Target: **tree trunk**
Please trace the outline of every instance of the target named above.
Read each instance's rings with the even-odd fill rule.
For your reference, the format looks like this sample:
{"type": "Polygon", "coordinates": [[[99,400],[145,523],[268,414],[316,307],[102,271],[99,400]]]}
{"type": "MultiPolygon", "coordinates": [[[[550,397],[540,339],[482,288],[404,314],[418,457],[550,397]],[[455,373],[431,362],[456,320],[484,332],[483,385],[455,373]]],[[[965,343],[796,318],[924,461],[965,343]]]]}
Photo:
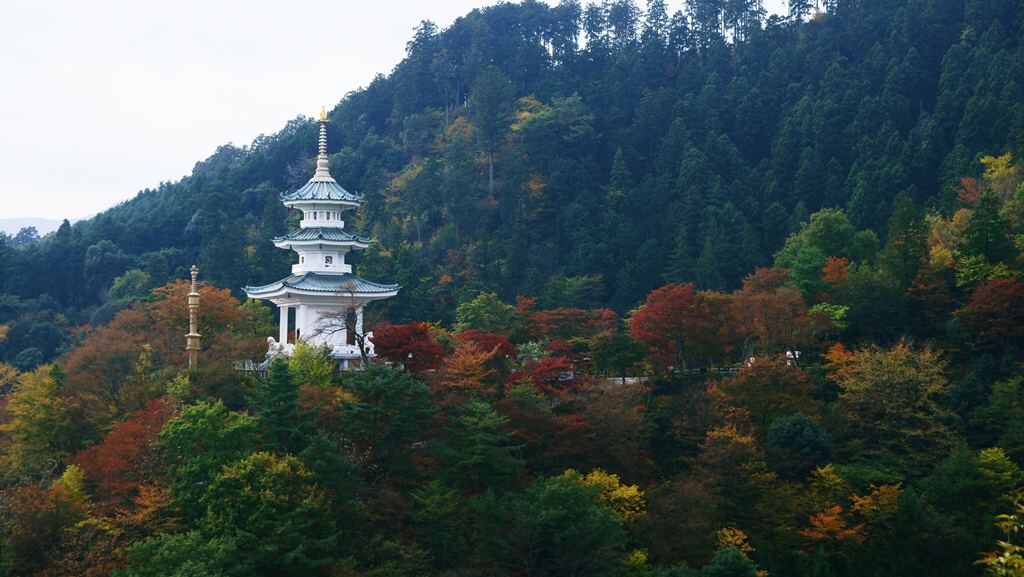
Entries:
{"type": "Polygon", "coordinates": [[[489,172],[488,193],[493,196],[494,172],[493,152],[489,152],[489,157],[488,155],[489,163],[489,172]]]}

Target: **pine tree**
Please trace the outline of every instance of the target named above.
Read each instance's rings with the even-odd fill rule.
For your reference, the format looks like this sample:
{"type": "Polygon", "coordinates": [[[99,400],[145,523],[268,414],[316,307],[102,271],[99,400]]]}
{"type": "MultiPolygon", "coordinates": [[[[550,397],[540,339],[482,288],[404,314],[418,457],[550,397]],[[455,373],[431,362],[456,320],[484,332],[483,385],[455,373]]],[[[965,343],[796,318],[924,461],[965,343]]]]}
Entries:
{"type": "Polygon", "coordinates": [[[917,211],[913,201],[909,196],[903,196],[897,202],[889,222],[885,248],[881,256],[884,265],[893,275],[904,289],[910,286],[915,278],[928,249],[925,236],[927,231],[917,211]]]}
{"type": "Polygon", "coordinates": [[[681,223],[676,230],[674,244],[668,260],[664,278],[668,283],[678,283],[691,282],[695,280],[695,265],[691,240],[685,225],[681,223]]]}
{"type": "Polygon", "coordinates": [[[281,358],[276,358],[271,362],[268,375],[258,386],[253,405],[259,416],[261,426],[263,430],[265,446],[272,451],[284,453],[299,453],[308,443],[308,436],[304,430],[302,417],[298,405],[298,387],[294,383],[287,362],[281,358]]]}
{"type": "Polygon", "coordinates": [[[964,231],[960,249],[965,254],[975,256],[984,256],[989,263],[994,264],[1008,261],[1013,258],[1015,251],[1009,237],[1009,225],[999,212],[999,199],[993,193],[985,193],[981,197],[964,231]]]}
{"type": "Polygon", "coordinates": [[[447,441],[437,449],[437,454],[441,461],[442,475],[452,483],[474,492],[511,487],[522,462],[515,456],[518,448],[511,443],[511,434],[502,429],[509,421],[484,401],[474,400],[459,407],[446,429],[447,441]]]}
{"type": "Polygon", "coordinates": [[[494,153],[503,135],[508,128],[511,101],[514,95],[509,79],[496,67],[490,66],[474,82],[469,104],[478,133],[481,145],[487,155],[488,161],[488,193],[494,195],[494,153]]]}

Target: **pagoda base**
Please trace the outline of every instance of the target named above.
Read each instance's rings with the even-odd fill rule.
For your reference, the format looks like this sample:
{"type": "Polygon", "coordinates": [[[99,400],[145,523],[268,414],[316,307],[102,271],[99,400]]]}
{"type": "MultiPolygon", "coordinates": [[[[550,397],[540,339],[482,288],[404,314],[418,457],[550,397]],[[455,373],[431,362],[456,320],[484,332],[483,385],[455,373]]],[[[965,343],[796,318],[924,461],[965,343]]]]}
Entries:
{"type": "MultiPolygon", "coordinates": [[[[334,359],[340,370],[344,370],[362,368],[364,358],[359,346],[354,344],[330,344],[305,341],[310,347],[324,347],[329,349],[329,356],[334,359]]],[[[279,343],[272,337],[268,337],[268,350],[265,357],[265,361],[260,365],[260,370],[266,370],[274,359],[279,357],[288,358],[294,353],[295,343],[279,343]]],[[[370,359],[376,357],[372,340],[373,332],[368,332],[364,339],[366,351],[366,358],[370,359]]]]}

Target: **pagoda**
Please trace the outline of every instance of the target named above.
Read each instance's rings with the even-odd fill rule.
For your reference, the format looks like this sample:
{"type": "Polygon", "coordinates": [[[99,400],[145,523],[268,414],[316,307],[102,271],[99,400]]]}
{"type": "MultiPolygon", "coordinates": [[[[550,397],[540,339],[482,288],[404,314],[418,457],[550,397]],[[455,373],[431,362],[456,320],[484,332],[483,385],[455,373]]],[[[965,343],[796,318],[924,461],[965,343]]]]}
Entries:
{"type": "Polygon", "coordinates": [[[347,192],[331,175],[328,166],[326,125],[328,121],[326,111],[322,110],[319,119],[319,151],[315,174],[305,185],[293,192],[280,195],[281,202],[290,209],[301,211],[302,216],[297,231],[272,239],[276,247],[296,251],[299,261],[292,266],[292,274],[286,278],[264,286],[248,286],[244,289],[249,297],[268,300],[278,306],[280,322],[278,338],[268,337],[267,361],[278,355],[290,355],[298,338],[314,346],[326,346],[341,368],[360,366],[364,355],[373,356],[372,333],[363,332],[364,306],[371,302],[395,296],[401,287],[395,284],[379,284],[357,277],[345,259],[349,252],[368,248],[370,240],[344,230],[344,211],[359,207],[363,201],[362,195],[347,192]]]}

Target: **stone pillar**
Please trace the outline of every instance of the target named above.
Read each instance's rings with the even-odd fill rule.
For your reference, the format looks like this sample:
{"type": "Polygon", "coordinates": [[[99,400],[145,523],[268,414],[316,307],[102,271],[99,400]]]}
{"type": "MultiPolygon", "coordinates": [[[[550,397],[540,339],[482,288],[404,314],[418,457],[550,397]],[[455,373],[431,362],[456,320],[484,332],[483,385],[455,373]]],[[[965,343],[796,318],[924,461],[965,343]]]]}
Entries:
{"type": "Polygon", "coordinates": [[[355,315],[355,331],[356,335],[363,335],[363,307],[359,306],[356,310],[355,315]]]}
{"type": "Polygon", "coordinates": [[[307,306],[302,304],[297,305],[296,318],[296,331],[297,341],[299,338],[306,339],[312,335],[307,334],[306,318],[307,306]]]}
{"type": "Polygon", "coordinates": [[[284,344],[288,342],[288,325],[289,307],[283,305],[279,307],[280,318],[279,333],[279,343],[284,344]]]}
{"type": "Polygon", "coordinates": [[[336,322],[338,326],[336,327],[332,327],[332,330],[338,331],[334,334],[340,334],[340,340],[342,345],[346,345],[350,344],[348,338],[347,308],[342,307],[340,310],[336,320],[331,322],[336,322]]]}
{"type": "Polygon", "coordinates": [[[191,268],[191,288],[188,296],[187,303],[189,311],[189,332],[186,336],[186,349],[188,361],[188,365],[190,369],[195,369],[197,365],[198,355],[200,347],[200,335],[198,332],[198,314],[200,293],[198,287],[197,280],[199,268],[194,264],[191,268]]]}

